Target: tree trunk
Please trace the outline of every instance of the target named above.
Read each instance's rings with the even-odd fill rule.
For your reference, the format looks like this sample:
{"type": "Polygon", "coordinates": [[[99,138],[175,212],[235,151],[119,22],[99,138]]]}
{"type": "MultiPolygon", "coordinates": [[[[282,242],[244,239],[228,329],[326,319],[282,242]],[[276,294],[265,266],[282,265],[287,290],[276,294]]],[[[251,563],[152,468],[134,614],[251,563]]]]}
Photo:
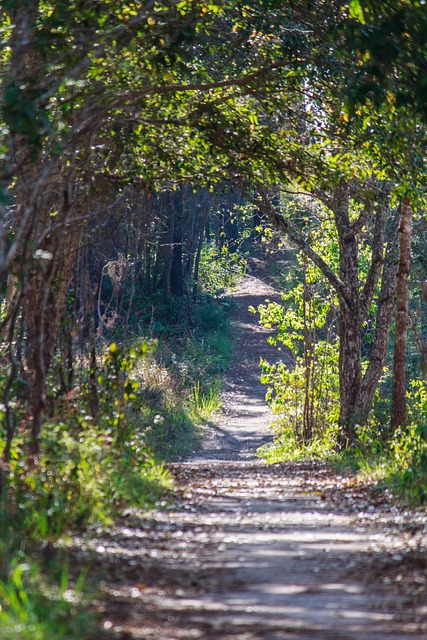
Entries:
{"type": "Polygon", "coordinates": [[[195,259],[194,263],[193,288],[193,297],[195,298],[197,294],[199,276],[199,272],[201,256],[204,240],[204,232],[205,230],[203,226],[199,231],[199,235],[197,243],[197,247],[195,259]]]}
{"type": "Polygon", "coordinates": [[[354,411],[356,397],[362,381],[361,356],[360,315],[357,308],[357,304],[350,308],[347,304],[341,304],[340,314],[339,333],[340,342],[339,359],[340,401],[340,410],[339,421],[342,431],[340,441],[342,446],[352,445],[355,441],[356,435],[356,418],[354,411]]]}
{"type": "Polygon", "coordinates": [[[392,396],[392,406],[391,425],[392,431],[404,425],[406,420],[406,377],[405,372],[406,368],[407,334],[409,321],[408,302],[411,245],[412,233],[412,208],[407,200],[401,206],[401,215],[399,233],[399,242],[400,246],[399,261],[397,276],[396,299],[397,304],[396,313],[396,324],[394,350],[392,396]]]}
{"type": "Polygon", "coordinates": [[[95,301],[98,297],[101,279],[99,279],[95,291],[93,291],[90,275],[90,267],[89,252],[86,251],[81,260],[81,272],[80,270],[82,310],[81,313],[88,330],[88,347],[90,363],[88,383],[91,407],[91,414],[96,422],[99,410],[99,401],[97,385],[96,335],[95,318],[95,301]]]}
{"type": "Polygon", "coordinates": [[[388,234],[388,241],[382,273],[381,286],[378,298],[375,328],[375,335],[366,372],[356,398],[354,413],[359,423],[363,425],[367,421],[372,405],[375,393],[384,370],[388,351],[389,341],[395,306],[396,278],[398,258],[398,231],[400,216],[397,212],[388,234]]]}
{"type": "Polygon", "coordinates": [[[302,438],[304,443],[311,442],[313,435],[313,399],[312,392],[313,380],[314,337],[311,325],[312,316],[310,308],[310,293],[307,281],[307,259],[304,255],[302,268],[303,286],[303,314],[304,356],[304,396],[303,419],[303,427],[302,438]]]}
{"type": "Polygon", "coordinates": [[[172,201],[174,220],[172,259],[170,279],[170,285],[171,293],[177,297],[182,298],[184,294],[184,282],[183,259],[183,197],[182,190],[178,190],[171,199],[172,201]]]}
{"type": "Polygon", "coordinates": [[[168,193],[160,195],[162,206],[167,208],[165,219],[165,227],[161,237],[157,260],[157,267],[156,271],[161,273],[160,280],[160,287],[162,289],[165,301],[169,301],[171,294],[171,275],[173,260],[174,227],[175,219],[175,213],[173,203],[173,194],[168,193]]]}
{"type": "Polygon", "coordinates": [[[346,446],[354,443],[356,436],[355,430],[354,409],[355,400],[362,380],[361,355],[361,311],[360,304],[359,281],[358,244],[356,233],[349,233],[350,225],[349,200],[349,187],[347,183],[342,183],[336,190],[334,197],[334,212],[338,235],[340,253],[339,272],[339,277],[345,288],[345,297],[340,295],[340,308],[339,331],[340,344],[339,355],[340,407],[341,445],[346,446]]]}

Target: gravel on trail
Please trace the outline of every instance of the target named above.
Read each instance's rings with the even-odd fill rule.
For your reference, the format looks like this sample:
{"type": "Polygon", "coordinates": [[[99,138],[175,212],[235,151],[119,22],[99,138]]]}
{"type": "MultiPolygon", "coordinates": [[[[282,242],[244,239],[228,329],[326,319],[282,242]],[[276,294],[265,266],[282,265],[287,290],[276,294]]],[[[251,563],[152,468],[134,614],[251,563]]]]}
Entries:
{"type": "Polygon", "coordinates": [[[271,439],[270,414],[264,399],[265,389],[259,382],[259,358],[277,359],[277,350],[267,343],[267,331],[257,324],[257,316],[248,312],[248,306],[279,298],[277,292],[256,275],[247,276],[234,294],[234,360],[225,386],[223,411],[207,428],[201,447],[184,460],[170,465],[178,489],[175,498],[160,509],[142,514],[130,512],[113,528],[92,539],[86,552],[94,570],[100,572],[105,599],[99,605],[106,630],[119,640],[286,640],[427,640],[427,586],[426,511],[408,511],[387,501],[383,491],[362,484],[354,477],[337,476],[321,462],[266,464],[257,459],[257,448],[271,439]]]}

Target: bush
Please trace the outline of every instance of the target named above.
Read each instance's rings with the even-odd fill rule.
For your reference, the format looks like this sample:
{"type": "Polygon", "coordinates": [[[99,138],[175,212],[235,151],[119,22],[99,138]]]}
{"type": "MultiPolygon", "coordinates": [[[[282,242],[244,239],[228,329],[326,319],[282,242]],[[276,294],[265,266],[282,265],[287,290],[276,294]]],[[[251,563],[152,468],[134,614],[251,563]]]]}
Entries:
{"type": "Polygon", "coordinates": [[[422,504],[427,502],[427,424],[426,420],[427,400],[427,393],[424,381],[413,380],[407,399],[409,424],[391,434],[389,424],[383,419],[383,409],[384,399],[379,399],[381,412],[378,412],[378,398],[371,418],[367,425],[357,427],[357,444],[347,457],[343,458],[343,462],[351,465],[364,476],[375,479],[383,486],[388,488],[403,501],[413,504],[422,504]]]}
{"type": "MultiPolygon", "coordinates": [[[[261,382],[269,386],[266,397],[273,411],[281,415],[281,420],[286,429],[292,424],[296,441],[303,440],[304,421],[303,416],[304,408],[307,408],[307,366],[303,357],[297,357],[293,368],[282,362],[270,364],[263,360],[261,362],[262,371],[261,382]]],[[[312,438],[322,439],[331,424],[337,424],[339,407],[338,358],[337,345],[321,341],[313,346],[313,354],[310,374],[309,405],[310,409],[312,438]]]]}
{"type": "Polygon", "coordinates": [[[238,280],[245,272],[247,264],[246,258],[239,252],[231,253],[225,245],[220,251],[215,243],[204,244],[201,254],[199,269],[199,273],[198,284],[203,292],[208,293],[214,296],[218,296],[224,293],[226,289],[236,284],[238,280]]]}
{"type": "Polygon", "coordinates": [[[391,440],[390,449],[393,462],[388,472],[388,482],[392,489],[402,495],[408,500],[413,503],[419,504],[427,502],[427,424],[419,425],[411,424],[407,428],[397,430],[391,440]]]}
{"type": "Polygon", "coordinates": [[[280,420],[274,425],[275,435],[273,443],[265,445],[258,450],[258,455],[269,464],[285,461],[290,461],[319,459],[333,461],[336,457],[336,450],[338,435],[338,429],[335,423],[328,428],[323,430],[321,436],[315,437],[307,443],[297,438],[293,427],[280,420]]]}
{"type": "Polygon", "coordinates": [[[123,442],[119,448],[113,435],[95,425],[87,424],[78,429],[62,424],[46,425],[38,466],[30,470],[21,460],[20,451],[15,447],[8,489],[8,500],[6,504],[10,527],[17,528],[36,539],[56,539],[70,528],[87,526],[95,522],[109,522],[114,514],[126,507],[146,507],[152,505],[165,489],[170,487],[170,476],[161,464],[156,463],[143,438],[134,433],[132,440],[123,442]]]}

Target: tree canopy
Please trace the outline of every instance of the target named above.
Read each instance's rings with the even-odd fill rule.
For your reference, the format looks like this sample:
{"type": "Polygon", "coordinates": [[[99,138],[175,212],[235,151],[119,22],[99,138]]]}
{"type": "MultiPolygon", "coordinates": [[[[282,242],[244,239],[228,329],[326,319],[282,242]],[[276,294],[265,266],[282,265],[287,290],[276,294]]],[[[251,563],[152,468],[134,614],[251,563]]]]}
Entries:
{"type": "MultiPolygon", "coordinates": [[[[68,287],[82,243],[86,244],[94,226],[105,223],[102,212],[114,210],[115,202],[128,201],[128,187],[150,197],[153,193],[178,191],[183,187],[221,189],[230,184],[261,204],[271,219],[323,272],[340,297],[342,331],[356,316],[351,307],[359,308],[360,316],[350,331],[359,336],[355,342],[341,334],[342,345],[356,344],[355,353],[342,353],[341,376],[348,370],[347,361],[357,360],[346,383],[341,378],[343,397],[361,386],[360,335],[367,311],[381,281],[379,268],[388,250],[384,235],[391,225],[391,211],[401,200],[419,208],[425,200],[425,56],[426,12],[423,2],[372,2],[274,1],[244,2],[180,0],[141,3],[110,0],[76,0],[70,3],[39,0],[3,0],[1,21],[2,59],[1,126],[2,187],[0,269],[9,279],[7,319],[21,317],[27,333],[24,367],[30,400],[34,444],[40,435],[46,378],[54,356],[68,293],[68,287]],[[279,188],[319,199],[331,212],[340,241],[340,264],[334,271],[321,256],[300,228],[271,205],[279,188]],[[367,238],[373,243],[366,283],[360,281],[359,253],[367,238]]],[[[178,199],[170,198],[171,214],[165,222],[167,246],[183,246],[185,209],[178,199]]],[[[159,260],[171,265],[180,258],[176,252],[161,249],[159,260]]],[[[164,282],[165,292],[170,292],[169,276],[164,282]]]]}

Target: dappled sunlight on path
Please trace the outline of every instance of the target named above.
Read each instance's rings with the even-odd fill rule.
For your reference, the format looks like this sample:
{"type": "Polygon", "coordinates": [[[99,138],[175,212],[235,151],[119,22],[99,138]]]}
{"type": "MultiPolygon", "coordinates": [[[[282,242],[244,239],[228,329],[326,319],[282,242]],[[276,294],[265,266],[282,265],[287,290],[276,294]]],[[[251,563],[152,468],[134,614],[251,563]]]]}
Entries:
{"type": "Polygon", "coordinates": [[[427,636],[427,592],[425,542],[425,513],[411,514],[387,503],[377,490],[358,489],[356,479],[337,477],[320,462],[267,465],[257,460],[256,449],[272,438],[268,425],[271,416],[264,400],[265,390],[259,382],[259,356],[272,360],[278,353],[266,343],[266,332],[246,309],[278,294],[262,281],[249,276],[236,293],[235,321],[241,327],[234,335],[234,361],[224,393],[224,408],[216,421],[207,428],[206,437],[200,448],[185,460],[170,465],[178,491],[161,509],[148,513],[128,512],[119,525],[94,537],[86,545],[86,560],[100,577],[105,599],[100,605],[105,626],[114,640],[426,640],[427,636]]]}
{"type": "MultiPolygon", "coordinates": [[[[400,575],[412,552],[390,529],[373,525],[353,512],[336,513],[323,492],[331,481],[330,473],[320,464],[265,465],[251,462],[200,462],[196,463],[174,464],[172,468],[180,487],[181,498],[166,509],[142,516],[129,514],[120,529],[93,542],[93,552],[109,575],[104,588],[109,596],[105,614],[117,637],[165,640],[188,638],[227,640],[327,640],[370,640],[425,639],[427,628],[424,593],[416,594],[412,583],[410,590],[400,589],[402,582],[389,583],[400,575]],[[318,491],[313,491],[313,480],[318,491]]],[[[392,512],[385,510],[382,515],[392,523],[392,512]]]]}

